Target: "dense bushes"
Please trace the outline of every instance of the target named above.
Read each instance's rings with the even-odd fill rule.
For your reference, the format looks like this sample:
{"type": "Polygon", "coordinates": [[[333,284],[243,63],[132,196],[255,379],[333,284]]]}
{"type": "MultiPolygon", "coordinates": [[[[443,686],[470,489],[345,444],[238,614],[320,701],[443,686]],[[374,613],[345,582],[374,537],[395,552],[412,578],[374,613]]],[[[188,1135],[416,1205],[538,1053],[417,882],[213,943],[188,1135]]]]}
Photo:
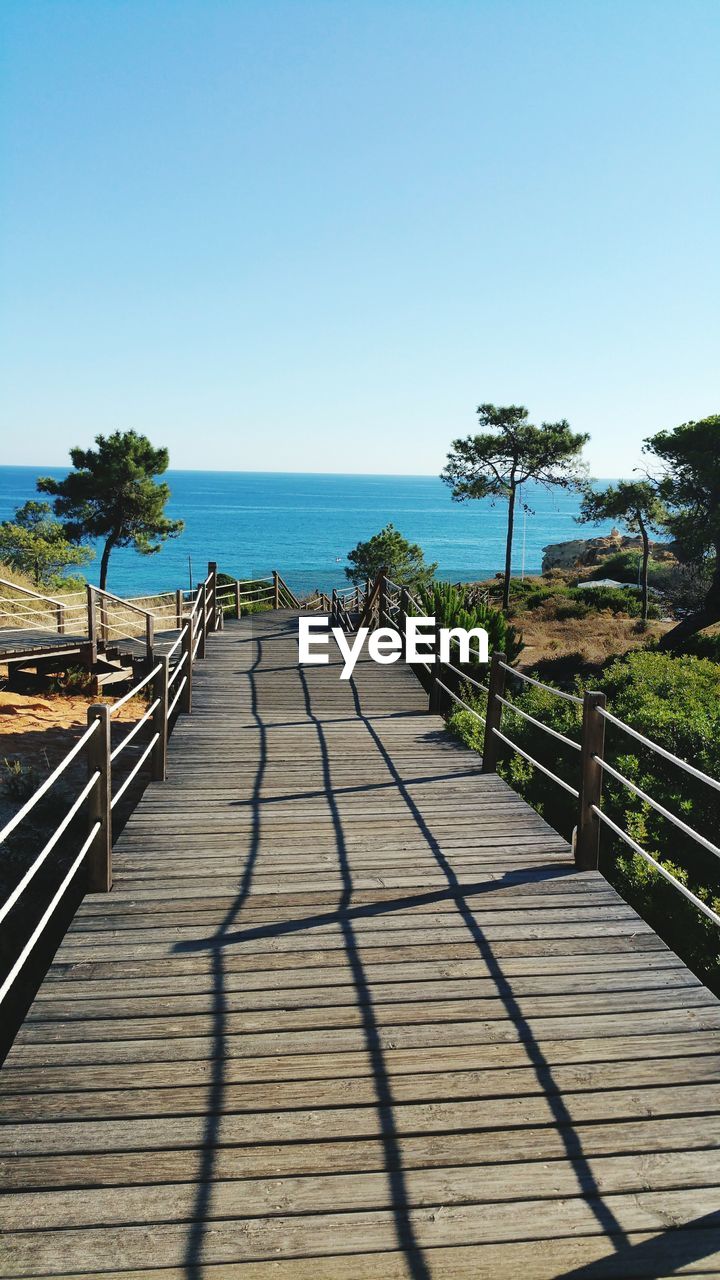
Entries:
{"type": "MultiPolygon", "coordinates": [[[[604,692],[612,712],[652,740],[715,778],[720,778],[720,667],[706,659],[639,650],[611,663],[591,684],[604,692]]],[[[636,854],[604,832],[601,868],[623,895],[712,988],[720,992],[720,942],[717,929],[636,854]]],[[[603,808],[620,826],[704,900],[717,903],[720,898],[720,862],[618,782],[605,775],[603,808]]],[[[669,810],[716,843],[720,826],[720,794],[609,724],[606,741],[606,758],[624,775],[669,810]]],[[[505,748],[498,770],[551,824],[569,838],[576,821],[575,801],[520,757],[505,748]]],[[[507,710],[503,717],[503,728],[519,745],[577,788],[579,778],[579,754],[507,710]]],[[[519,707],[573,740],[580,741],[580,708],[530,685],[513,699],[519,707]]],[[[478,720],[460,710],[451,717],[451,725],[472,747],[481,748],[478,720]]]]}
{"type": "Polygon", "coordinates": [[[505,653],[509,662],[514,662],[522,650],[523,646],[521,635],[509,622],[501,610],[481,601],[476,600],[471,603],[468,589],[443,582],[436,582],[427,588],[417,591],[417,600],[428,617],[435,617],[438,627],[461,627],[469,630],[479,627],[485,628],[488,634],[488,647],[491,654],[496,651],[505,653]]]}
{"type": "MultiPolygon", "coordinates": [[[[641,551],[619,552],[603,560],[586,573],[589,580],[609,578],[623,583],[638,584],[639,566],[641,559],[641,551]]],[[[672,558],[657,560],[651,557],[648,563],[648,582],[650,586],[661,590],[665,589],[676,567],[676,561],[672,558]]]]}
{"type": "MultiPolygon", "coordinates": [[[[542,609],[547,619],[562,620],[587,617],[593,612],[607,611],[613,614],[639,618],[641,614],[641,601],[639,595],[623,587],[594,586],[583,588],[573,587],[562,581],[546,581],[531,580],[526,583],[518,584],[513,588],[512,607],[516,614],[525,610],[533,611],[542,609]]],[[[655,618],[661,616],[661,610],[654,604],[650,604],[648,617],[655,618]]]]}

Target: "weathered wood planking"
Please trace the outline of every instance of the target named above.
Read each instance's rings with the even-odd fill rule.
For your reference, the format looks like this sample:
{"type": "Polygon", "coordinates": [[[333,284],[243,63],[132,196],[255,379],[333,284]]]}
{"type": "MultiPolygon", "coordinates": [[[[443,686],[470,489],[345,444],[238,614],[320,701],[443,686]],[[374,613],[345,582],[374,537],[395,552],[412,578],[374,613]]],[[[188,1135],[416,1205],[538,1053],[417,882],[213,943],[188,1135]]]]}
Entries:
{"type": "Polygon", "coordinates": [[[116,846],[114,892],[85,899],[0,1074],[0,1188],[3,1192],[2,1276],[104,1276],[265,1280],[398,1280],[402,1278],[720,1275],[720,1005],[597,873],[577,874],[567,845],[496,776],[480,774],[478,759],[447,734],[410,670],[361,662],[351,683],[339,681],[339,666],[297,668],[296,615],[281,611],[245,620],[208,639],[209,657],[194,673],[194,714],[180,719],[170,744],[168,783],[151,785],[116,846]]]}

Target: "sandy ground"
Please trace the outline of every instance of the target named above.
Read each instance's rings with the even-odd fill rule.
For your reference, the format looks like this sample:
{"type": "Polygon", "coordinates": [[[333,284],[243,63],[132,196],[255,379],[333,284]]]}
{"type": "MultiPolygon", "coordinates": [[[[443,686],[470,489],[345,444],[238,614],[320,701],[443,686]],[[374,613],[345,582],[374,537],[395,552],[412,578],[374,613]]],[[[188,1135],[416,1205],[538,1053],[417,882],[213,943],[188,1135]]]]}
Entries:
{"type": "MultiPolygon", "coordinates": [[[[93,703],[104,701],[109,703],[115,699],[92,698],[82,695],[22,694],[0,688],[0,784],[6,775],[6,761],[20,760],[24,766],[34,769],[40,782],[50,773],[77,740],[87,725],[87,709],[93,703]]],[[[113,723],[132,724],[144,712],[146,703],[138,696],[121,708],[113,719],[113,723]]],[[[5,787],[0,785],[0,826],[18,806],[18,801],[9,796],[5,787]]]]}

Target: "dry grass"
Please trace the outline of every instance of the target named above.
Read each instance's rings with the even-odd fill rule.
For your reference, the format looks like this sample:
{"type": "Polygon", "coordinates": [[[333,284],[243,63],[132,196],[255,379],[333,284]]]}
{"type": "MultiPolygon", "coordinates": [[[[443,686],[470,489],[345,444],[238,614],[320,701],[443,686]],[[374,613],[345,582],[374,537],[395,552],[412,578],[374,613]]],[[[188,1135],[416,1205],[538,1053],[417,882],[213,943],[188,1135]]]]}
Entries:
{"type": "Polygon", "coordinates": [[[573,657],[583,666],[599,666],[608,659],[646,646],[650,640],[658,638],[674,624],[662,621],[650,621],[645,630],[641,629],[638,619],[605,611],[592,612],[585,618],[561,620],[548,616],[553,610],[544,607],[516,614],[511,620],[521,630],[525,644],[519,664],[522,669],[528,669],[540,663],[573,657]]]}

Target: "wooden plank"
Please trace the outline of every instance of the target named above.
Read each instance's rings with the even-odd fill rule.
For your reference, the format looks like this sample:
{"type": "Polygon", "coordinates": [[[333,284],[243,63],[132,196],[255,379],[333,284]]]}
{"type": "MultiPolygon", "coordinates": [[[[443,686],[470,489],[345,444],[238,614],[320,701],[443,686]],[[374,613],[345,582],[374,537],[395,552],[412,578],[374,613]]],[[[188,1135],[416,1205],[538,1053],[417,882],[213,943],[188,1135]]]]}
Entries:
{"type": "Polygon", "coordinates": [[[84,901],[0,1076],[0,1186],[6,1193],[0,1275],[204,1276],[291,1279],[549,1276],[598,1262],[604,1275],[657,1275],[670,1257],[678,1274],[715,1274],[720,1267],[716,1190],[720,1141],[720,1004],[596,873],[576,874],[567,843],[426,713],[426,697],[408,669],[359,663],[353,687],[338,680],[338,663],[298,673],[290,614],[244,620],[208,637],[208,658],[194,669],[193,716],[179,720],[168,751],[169,782],[151,784],[114,850],[115,890],[84,901]]]}

